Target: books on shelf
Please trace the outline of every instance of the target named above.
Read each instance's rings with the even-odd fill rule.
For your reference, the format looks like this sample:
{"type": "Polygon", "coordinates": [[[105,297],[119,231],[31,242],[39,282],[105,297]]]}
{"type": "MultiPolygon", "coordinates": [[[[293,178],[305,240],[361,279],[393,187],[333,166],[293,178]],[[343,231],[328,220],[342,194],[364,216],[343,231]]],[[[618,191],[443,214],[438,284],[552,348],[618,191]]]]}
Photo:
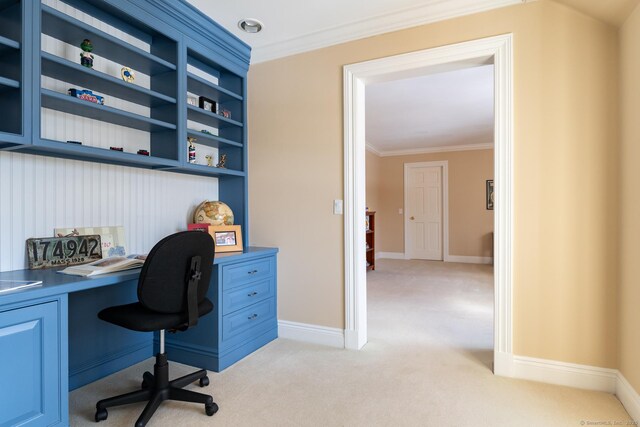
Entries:
{"type": "Polygon", "coordinates": [[[102,259],[86,264],[70,266],[59,272],[65,274],[81,276],[93,276],[110,273],[133,269],[142,267],[146,259],[147,255],[130,255],[126,257],[116,256],[102,259]]]}
{"type": "Polygon", "coordinates": [[[13,280],[0,280],[0,293],[8,292],[26,288],[31,287],[38,286],[42,285],[42,281],[35,281],[13,280]]]}

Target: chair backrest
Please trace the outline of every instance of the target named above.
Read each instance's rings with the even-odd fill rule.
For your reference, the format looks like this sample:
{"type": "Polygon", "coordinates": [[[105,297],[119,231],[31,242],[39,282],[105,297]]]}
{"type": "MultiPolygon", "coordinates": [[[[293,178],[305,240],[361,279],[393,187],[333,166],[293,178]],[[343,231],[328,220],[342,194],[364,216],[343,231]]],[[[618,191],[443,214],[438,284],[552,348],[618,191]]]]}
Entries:
{"type": "Polygon", "coordinates": [[[150,310],[162,313],[179,313],[187,311],[187,292],[189,280],[191,276],[191,261],[194,256],[201,256],[200,269],[201,277],[198,285],[197,299],[200,303],[205,297],[209,286],[213,264],[215,246],[211,237],[208,233],[193,231],[184,231],[167,236],[157,243],[150,252],[142,268],[138,284],[138,298],[141,304],[150,310]]]}

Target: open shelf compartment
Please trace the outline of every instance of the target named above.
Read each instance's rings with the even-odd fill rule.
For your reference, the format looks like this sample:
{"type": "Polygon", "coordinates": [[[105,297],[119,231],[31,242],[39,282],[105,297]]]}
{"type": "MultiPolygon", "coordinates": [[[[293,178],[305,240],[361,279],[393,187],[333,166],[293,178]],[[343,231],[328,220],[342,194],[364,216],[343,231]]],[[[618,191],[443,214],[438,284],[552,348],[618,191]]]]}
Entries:
{"type": "Polygon", "coordinates": [[[94,91],[110,95],[128,101],[149,107],[159,106],[165,104],[176,104],[176,99],[158,92],[142,87],[133,83],[128,83],[122,80],[101,72],[88,68],[52,54],[46,52],[42,52],[42,74],[46,76],[80,86],[90,88],[94,91]]]}
{"type": "Polygon", "coordinates": [[[151,169],[165,169],[178,166],[178,161],[155,156],[145,156],[132,153],[122,152],[90,146],[69,143],[45,139],[40,139],[35,142],[34,146],[24,148],[19,151],[37,154],[48,154],[67,159],[97,161],[103,163],[114,164],[151,169]]]}
{"type": "Polygon", "coordinates": [[[95,47],[92,53],[118,63],[135,65],[135,69],[150,76],[176,70],[176,65],[160,57],[145,51],[105,32],[89,26],[74,18],[46,5],[42,5],[42,32],[52,37],[72,45],[76,45],[85,38],[90,39],[95,47]]]}

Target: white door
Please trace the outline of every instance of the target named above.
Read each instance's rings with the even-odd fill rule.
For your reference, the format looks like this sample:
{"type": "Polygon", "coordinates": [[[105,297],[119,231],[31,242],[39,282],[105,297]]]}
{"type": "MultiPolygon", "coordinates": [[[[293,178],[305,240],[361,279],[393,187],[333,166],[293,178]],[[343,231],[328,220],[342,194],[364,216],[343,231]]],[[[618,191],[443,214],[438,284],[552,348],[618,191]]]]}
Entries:
{"type": "Polygon", "coordinates": [[[406,212],[405,221],[407,244],[406,254],[409,259],[443,260],[442,237],[443,231],[442,166],[417,166],[407,165],[406,194],[406,212]]]}

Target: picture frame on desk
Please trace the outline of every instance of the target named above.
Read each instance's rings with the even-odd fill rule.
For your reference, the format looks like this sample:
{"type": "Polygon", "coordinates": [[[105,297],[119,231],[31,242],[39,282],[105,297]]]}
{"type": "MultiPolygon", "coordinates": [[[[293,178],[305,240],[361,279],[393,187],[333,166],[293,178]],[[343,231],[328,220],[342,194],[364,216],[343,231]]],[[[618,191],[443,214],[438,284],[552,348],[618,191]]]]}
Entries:
{"type": "Polygon", "coordinates": [[[222,226],[209,226],[208,231],[214,240],[215,250],[216,253],[236,252],[242,252],[243,250],[241,225],[224,225],[222,226]]]}

